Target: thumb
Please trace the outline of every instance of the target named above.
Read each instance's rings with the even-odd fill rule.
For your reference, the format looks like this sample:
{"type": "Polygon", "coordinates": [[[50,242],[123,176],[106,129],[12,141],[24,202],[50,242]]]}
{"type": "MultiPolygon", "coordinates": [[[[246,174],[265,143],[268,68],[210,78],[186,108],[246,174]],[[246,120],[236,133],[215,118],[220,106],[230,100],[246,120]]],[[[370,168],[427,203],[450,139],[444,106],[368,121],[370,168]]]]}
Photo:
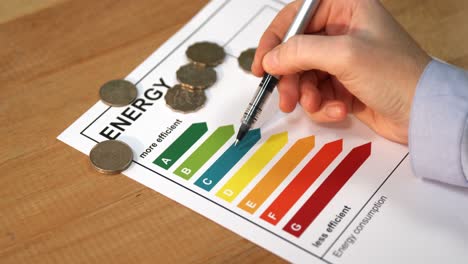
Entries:
{"type": "Polygon", "coordinates": [[[319,70],[327,72],[336,76],[340,74],[345,67],[345,63],[349,61],[349,36],[302,35],[298,35],[291,38],[286,42],[276,47],[265,55],[262,64],[265,71],[273,75],[287,75],[303,71],[314,70],[319,70]]]}

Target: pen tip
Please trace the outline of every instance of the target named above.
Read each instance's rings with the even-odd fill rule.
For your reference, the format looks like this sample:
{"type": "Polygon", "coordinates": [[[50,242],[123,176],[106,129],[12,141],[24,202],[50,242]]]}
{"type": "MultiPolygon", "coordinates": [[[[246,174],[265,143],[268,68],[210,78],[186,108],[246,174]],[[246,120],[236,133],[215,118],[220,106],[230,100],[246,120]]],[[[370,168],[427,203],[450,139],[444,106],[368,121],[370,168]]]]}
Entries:
{"type": "Polygon", "coordinates": [[[234,147],[235,145],[236,147],[239,142],[239,140],[237,138],[234,143],[234,147]]]}

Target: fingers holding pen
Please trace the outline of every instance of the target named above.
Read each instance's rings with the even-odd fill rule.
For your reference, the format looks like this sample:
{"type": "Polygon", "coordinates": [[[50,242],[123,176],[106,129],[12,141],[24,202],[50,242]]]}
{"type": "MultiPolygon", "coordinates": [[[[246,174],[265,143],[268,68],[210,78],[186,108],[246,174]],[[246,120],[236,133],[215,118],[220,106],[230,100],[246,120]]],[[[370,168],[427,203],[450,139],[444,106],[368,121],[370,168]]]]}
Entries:
{"type": "Polygon", "coordinates": [[[281,43],[281,38],[274,32],[270,28],[266,31],[265,31],[257,48],[255,54],[254,60],[251,67],[251,70],[254,75],[258,77],[262,77],[263,76],[265,72],[262,65],[263,58],[268,51],[269,51],[281,43]]]}
{"type": "Polygon", "coordinates": [[[268,27],[262,36],[258,45],[252,66],[252,73],[260,78],[265,72],[262,65],[263,58],[265,54],[280,44],[289,27],[289,25],[294,18],[300,6],[301,1],[296,1],[289,4],[280,11],[268,27]]]}
{"type": "MultiPolygon", "coordinates": [[[[285,35],[290,25],[298,11],[303,1],[297,0],[287,5],[277,14],[262,36],[258,45],[254,60],[252,66],[252,73],[260,78],[265,72],[264,65],[261,65],[265,55],[277,46],[281,44],[285,35]]],[[[316,34],[324,31],[328,20],[331,15],[331,6],[333,1],[322,0],[309,24],[305,29],[306,32],[316,34]]]]}
{"type": "Polygon", "coordinates": [[[267,72],[274,75],[285,75],[303,71],[316,70],[327,72],[334,75],[340,75],[345,65],[347,65],[349,45],[348,43],[350,38],[343,36],[300,35],[296,35],[283,44],[277,46],[266,54],[262,62],[263,68],[267,72]]]}
{"type": "Polygon", "coordinates": [[[278,86],[280,97],[280,107],[283,112],[292,112],[298,102],[313,119],[319,122],[330,122],[342,120],[347,116],[347,109],[345,103],[335,98],[333,94],[333,88],[321,90],[318,86],[327,86],[326,82],[330,82],[329,74],[337,75],[342,67],[343,63],[347,58],[347,53],[342,51],[347,47],[346,37],[340,36],[325,36],[324,30],[330,11],[331,1],[321,6],[307,28],[307,32],[314,32],[318,35],[296,35],[283,44],[282,40],[299,8],[303,1],[295,1],[280,11],[261,38],[252,66],[252,73],[260,78],[265,72],[279,76],[283,76],[278,86]]]}

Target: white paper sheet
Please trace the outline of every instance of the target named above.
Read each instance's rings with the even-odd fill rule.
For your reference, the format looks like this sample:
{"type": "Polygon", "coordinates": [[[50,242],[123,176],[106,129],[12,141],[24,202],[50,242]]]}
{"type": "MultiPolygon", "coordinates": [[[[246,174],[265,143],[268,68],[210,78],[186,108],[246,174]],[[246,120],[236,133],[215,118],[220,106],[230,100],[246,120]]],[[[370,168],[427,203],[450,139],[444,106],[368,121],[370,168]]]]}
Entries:
{"type": "Polygon", "coordinates": [[[215,0],[210,3],[185,26],[125,78],[137,84],[139,97],[145,101],[144,111],[129,107],[108,107],[99,101],[61,134],[59,139],[87,155],[95,144],[106,139],[102,134],[110,134],[127,143],[134,149],[134,162],[124,174],[197,212],[289,261],[300,263],[411,263],[465,263],[468,256],[468,191],[423,181],[412,175],[407,148],[383,139],[353,118],[340,125],[320,125],[312,123],[299,107],[291,114],[281,114],[277,109],[277,95],[270,100],[261,119],[261,139],[209,192],[194,184],[232,144],[234,136],[227,142],[188,180],[173,173],[219,126],[234,125],[237,131],[240,118],[260,79],[241,71],[236,59],[243,50],[256,46],[262,33],[284,4],[280,1],[266,0],[247,1],[237,0],[215,0]],[[200,111],[189,114],[176,113],[166,106],[163,96],[169,87],[177,83],[175,71],[188,62],[185,53],[186,48],[197,41],[213,41],[223,46],[228,54],[223,64],[216,67],[218,82],[206,91],[207,103],[200,111]],[[297,237],[284,229],[328,177],[343,162],[352,149],[371,142],[371,154],[344,185],[332,198],[314,220],[297,237]],[[342,150],[290,208],[277,224],[273,224],[260,217],[326,144],[343,139],[342,150]],[[315,145],[270,194],[253,215],[237,206],[281,159],[297,140],[315,135],[315,145]],[[282,132],[288,132],[286,144],[238,194],[232,202],[215,195],[249,160],[271,136],[282,132]],[[167,170],[152,162],[193,124],[205,122],[209,130],[167,170]],[[125,111],[134,111],[139,117],[129,125],[121,126],[124,132],[111,125],[125,111]],[[161,134],[177,120],[183,121],[160,141],[161,134]],[[340,216],[345,207],[351,208],[340,216]],[[148,151],[154,142],[157,146],[148,151]]]}

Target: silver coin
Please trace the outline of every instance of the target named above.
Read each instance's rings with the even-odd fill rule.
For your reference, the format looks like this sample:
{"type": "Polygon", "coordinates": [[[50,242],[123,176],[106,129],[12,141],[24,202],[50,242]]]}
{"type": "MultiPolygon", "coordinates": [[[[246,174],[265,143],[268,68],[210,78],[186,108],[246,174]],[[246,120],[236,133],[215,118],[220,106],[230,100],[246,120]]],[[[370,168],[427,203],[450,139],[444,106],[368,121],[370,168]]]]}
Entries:
{"type": "Polygon", "coordinates": [[[174,110],[179,111],[185,113],[193,112],[199,109],[203,106],[206,101],[206,96],[203,90],[190,90],[185,88],[181,85],[178,84],[168,90],[165,96],[165,100],[167,105],[174,110]]]}
{"type": "Polygon", "coordinates": [[[117,107],[121,106],[125,106],[132,103],[137,97],[137,90],[136,86],[132,83],[128,81],[124,80],[112,80],[101,86],[99,93],[101,101],[108,105],[117,107]]]}
{"type": "Polygon", "coordinates": [[[256,50],[256,48],[251,48],[246,50],[241,53],[238,59],[239,66],[244,70],[248,72],[251,72],[251,68],[254,58],[256,50]]]}
{"type": "Polygon", "coordinates": [[[129,167],[133,159],[133,154],[132,150],[129,145],[121,141],[117,140],[106,140],[95,145],[90,152],[89,156],[91,163],[96,170],[101,173],[106,174],[117,174],[123,171],[129,167]]]}
{"type": "Polygon", "coordinates": [[[187,49],[186,54],[189,59],[193,62],[200,65],[205,66],[209,66],[213,67],[223,62],[226,55],[224,48],[215,43],[209,42],[199,42],[192,45],[187,49]]]}
{"type": "Polygon", "coordinates": [[[211,86],[216,82],[217,78],[216,72],[213,68],[205,67],[191,63],[188,64],[181,67],[177,70],[176,75],[178,80],[182,85],[187,87],[191,89],[205,89],[211,86]]]}

